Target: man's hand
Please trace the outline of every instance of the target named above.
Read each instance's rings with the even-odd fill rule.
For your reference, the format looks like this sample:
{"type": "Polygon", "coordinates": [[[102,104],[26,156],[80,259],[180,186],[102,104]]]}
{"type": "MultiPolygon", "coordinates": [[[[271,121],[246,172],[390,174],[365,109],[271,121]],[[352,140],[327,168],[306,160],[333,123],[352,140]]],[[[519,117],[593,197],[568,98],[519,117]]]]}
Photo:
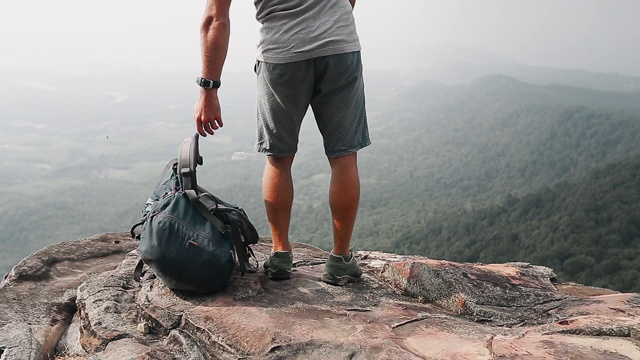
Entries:
{"type": "Polygon", "coordinates": [[[194,110],[194,116],[198,133],[205,138],[209,134],[214,135],[214,132],[223,126],[220,104],[218,98],[217,89],[202,89],[194,110]]]}

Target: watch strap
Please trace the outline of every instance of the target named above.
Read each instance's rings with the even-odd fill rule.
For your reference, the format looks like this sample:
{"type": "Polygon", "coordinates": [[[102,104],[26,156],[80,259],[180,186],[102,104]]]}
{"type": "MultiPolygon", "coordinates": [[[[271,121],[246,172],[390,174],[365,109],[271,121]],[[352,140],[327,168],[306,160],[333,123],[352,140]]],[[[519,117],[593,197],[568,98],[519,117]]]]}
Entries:
{"type": "Polygon", "coordinates": [[[220,87],[222,82],[218,80],[214,80],[206,78],[201,77],[197,77],[196,79],[196,83],[203,88],[208,89],[216,89],[220,87]]]}

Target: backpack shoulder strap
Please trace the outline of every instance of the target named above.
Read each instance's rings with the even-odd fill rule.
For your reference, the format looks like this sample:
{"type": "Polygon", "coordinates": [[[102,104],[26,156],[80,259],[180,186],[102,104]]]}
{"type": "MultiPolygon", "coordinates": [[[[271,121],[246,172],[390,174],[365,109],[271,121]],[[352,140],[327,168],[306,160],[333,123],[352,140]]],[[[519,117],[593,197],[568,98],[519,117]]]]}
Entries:
{"type": "Polygon", "coordinates": [[[238,219],[232,212],[226,216],[229,219],[234,243],[235,251],[237,258],[241,275],[243,275],[247,272],[257,272],[257,266],[253,266],[249,261],[250,256],[255,260],[255,256],[252,249],[248,245],[246,241],[243,238],[240,221],[238,219]]]}
{"type": "Polygon", "coordinates": [[[240,225],[240,229],[244,238],[246,244],[249,245],[257,244],[259,240],[259,236],[256,229],[249,219],[244,210],[240,209],[235,212],[237,218],[240,225]]]}
{"type": "Polygon", "coordinates": [[[217,207],[217,203],[213,200],[207,196],[206,197],[207,193],[199,195],[193,190],[185,190],[184,192],[188,198],[194,206],[199,212],[202,215],[208,220],[222,233],[226,233],[228,229],[224,222],[212,213],[217,207]]]}

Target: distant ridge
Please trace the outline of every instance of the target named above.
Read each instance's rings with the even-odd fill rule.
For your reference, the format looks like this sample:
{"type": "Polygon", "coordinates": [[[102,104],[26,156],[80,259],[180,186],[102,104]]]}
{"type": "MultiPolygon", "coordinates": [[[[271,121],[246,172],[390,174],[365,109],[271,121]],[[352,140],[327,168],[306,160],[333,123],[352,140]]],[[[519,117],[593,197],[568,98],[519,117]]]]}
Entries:
{"type": "Polygon", "coordinates": [[[492,74],[501,74],[519,79],[528,83],[540,85],[559,84],[610,91],[631,92],[640,92],[640,77],[622,74],[597,72],[579,69],[534,66],[520,63],[503,55],[482,50],[459,46],[442,46],[433,48],[429,47],[415,49],[411,56],[405,56],[406,59],[420,59],[420,62],[413,62],[404,64],[404,69],[409,78],[417,79],[418,78],[450,85],[469,83],[484,76],[492,74]]]}
{"type": "Polygon", "coordinates": [[[564,106],[584,106],[592,108],[606,108],[640,113],[640,91],[623,92],[586,88],[567,84],[555,83],[544,85],[531,84],[518,78],[500,74],[491,74],[472,81],[468,90],[519,102],[523,104],[540,104],[564,106]]]}

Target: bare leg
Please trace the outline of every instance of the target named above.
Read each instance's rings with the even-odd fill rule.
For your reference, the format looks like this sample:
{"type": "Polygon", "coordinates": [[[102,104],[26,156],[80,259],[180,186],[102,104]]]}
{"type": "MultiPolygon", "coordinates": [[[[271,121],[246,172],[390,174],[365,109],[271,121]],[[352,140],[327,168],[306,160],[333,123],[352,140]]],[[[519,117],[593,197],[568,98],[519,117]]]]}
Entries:
{"type": "Polygon", "coordinates": [[[294,156],[280,157],[268,156],[265,166],[263,176],[263,197],[273,241],[273,251],[290,251],[291,247],[288,236],[293,198],[294,194],[293,182],[291,172],[291,168],[294,156]]]}
{"type": "Polygon", "coordinates": [[[329,158],[332,173],[329,194],[329,199],[332,216],[334,240],[333,253],[336,255],[350,255],[349,247],[358,209],[360,193],[360,186],[358,169],[357,164],[357,153],[353,153],[346,156],[329,158]]]}

